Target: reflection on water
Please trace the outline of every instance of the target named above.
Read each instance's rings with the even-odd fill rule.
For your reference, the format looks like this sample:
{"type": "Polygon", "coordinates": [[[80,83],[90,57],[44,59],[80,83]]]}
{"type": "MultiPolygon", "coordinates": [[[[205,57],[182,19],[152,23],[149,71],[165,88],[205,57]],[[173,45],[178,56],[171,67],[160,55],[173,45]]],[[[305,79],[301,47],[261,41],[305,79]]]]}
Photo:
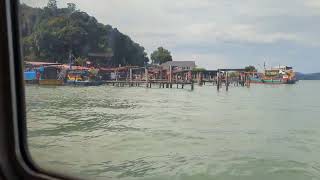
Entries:
{"type": "Polygon", "coordinates": [[[320,114],[320,97],[315,94],[315,90],[320,88],[320,82],[303,81],[295,85],[282,85],[278,86],[258,85],[247,88],[231,88],[229,92],[217,92],[213,86],[196,87],[195,91],[171,89],[119,88],[105,86],[97,87],[46,87],[26,86],[28,132],[31,153],[35,161],[47,168],[65,173],[67,168],[70,174],[80,177],[90,177],[94,179],[114,178],[119,179],[216,179],[220,180],[239,179],[247,180],[254,179],[277,179],[281,180],[320,179],[320,159],[318,155],[320,151],[320,122],[318,118],[320,114]]]}

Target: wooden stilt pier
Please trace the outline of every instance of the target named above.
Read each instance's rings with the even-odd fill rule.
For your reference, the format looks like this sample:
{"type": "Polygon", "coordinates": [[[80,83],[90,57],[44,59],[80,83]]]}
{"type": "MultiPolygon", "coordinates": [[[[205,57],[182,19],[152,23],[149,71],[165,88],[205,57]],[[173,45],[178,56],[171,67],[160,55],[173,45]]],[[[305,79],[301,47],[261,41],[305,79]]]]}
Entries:
{"type": "Polygon", "coordinates": [[[118,87],[142,87],[149,88],[186,89],[194,90],[196,83],[200,86],[216,86],[218,92],[225,87],[225,91],[229,91],[231,87],[244,86],[250,87],[250,78],[244,69],[227,69],[209,70],[193,71],[189,69],[178,69],[175,67],[170,66],[166,69],[161,67],[144,67],[130,67],[126,69],[123,67],[107,71],[113,75],[108,75],[113,79],[102,81],[106,84],[118,87]]]}

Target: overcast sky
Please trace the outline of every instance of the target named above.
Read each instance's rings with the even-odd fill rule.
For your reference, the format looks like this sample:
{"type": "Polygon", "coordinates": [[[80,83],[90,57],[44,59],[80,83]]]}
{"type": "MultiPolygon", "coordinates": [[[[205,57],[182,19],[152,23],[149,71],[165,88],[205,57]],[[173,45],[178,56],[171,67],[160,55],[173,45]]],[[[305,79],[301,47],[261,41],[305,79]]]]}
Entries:
{"type": "MultiPolygon", "coordinates": [[[[243,67],[247,65],[253,65],[261,67],[265,61],[267,66],[290,65],[300,72],[320,72],[320,0],[180,0],[176,1],[172,0],[58,0],[58,6],[65,7],[67,2],[75,3],[79,9],[97,18],[99,22],[112,25],[146,48],[148,55],[159,46],[163,46],[171,51],[174,59],[179,61],[188,60],[195,60],[198,66],[210,69],[243,67]]],[[[22,0],[28,5],[40,7],[45,6],[48,0],[22,0]]]]}

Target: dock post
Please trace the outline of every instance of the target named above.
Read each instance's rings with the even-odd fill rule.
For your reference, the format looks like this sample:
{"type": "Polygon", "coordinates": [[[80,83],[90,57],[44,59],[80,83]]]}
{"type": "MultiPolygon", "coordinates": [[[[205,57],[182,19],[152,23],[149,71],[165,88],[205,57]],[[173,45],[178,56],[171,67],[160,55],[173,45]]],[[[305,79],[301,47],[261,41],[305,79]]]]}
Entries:
{"type": "Polygon", "coordinates": [[[192,80],[191,85],[191,90],[194,90],[194,82],[192,80]]]}
{"type": "Polygon", "coordinates": [[[251,84],[250,78],[251,77],[247,76],[247,87],[249,88],[251,84]]]}
{"type": "Polygon", "coordinates": [[[147,89],[148,87],[148,81],[149,83],[148,76],[148,70],[146,66],[145,68],[145,73],[146,85],[147,89]]]}
{"type": "Polygon", "coordinates": [[[130,85],[128,86],[133,86],[132,81],[132,69],[130,67],[129,74],[130,72],[129,78],[130,76],[130,85]]]}
{"type": "Polygon", "coordinates": [[[118,73],[116,68],[115,73],[115,79],[117,83],[118,81],[118,73]]]}
{"type": "Polygon", "coordinates": [[[169,83],[172,83],[172,66],[170,64],[169,69],[169,83]]]}
{"type": "Polygon", "coordinates": [[[215,79],[213,74],[212,76],[212,83],[213,87],[215,84],[215,79]]]}
{"type": "Polygon", "coordinates": [[[226,91],[228,91],[229,87],[229,80],[228,77],[229,79],[228,75],[228,71],[226,71],[226,91]]]}
{"type": "Polygon", "coordinates": [[[244,75],[244,81],[243,86],[246,86],[247,84],[247,75],[244,75]]]}
{"type": "Polygon", "coordinates": [[[219,92],[220,86],[220,71],[218,71],[217,74],[217,81],[216,79],[217,83],[217,89],[219,92]]]}
{"type": "Polygon", "coordinates": [[[187,76],[187,80],[191,80],[189,81],[193,82],[193,78],[192,71],[189,71],[187,76]]]}

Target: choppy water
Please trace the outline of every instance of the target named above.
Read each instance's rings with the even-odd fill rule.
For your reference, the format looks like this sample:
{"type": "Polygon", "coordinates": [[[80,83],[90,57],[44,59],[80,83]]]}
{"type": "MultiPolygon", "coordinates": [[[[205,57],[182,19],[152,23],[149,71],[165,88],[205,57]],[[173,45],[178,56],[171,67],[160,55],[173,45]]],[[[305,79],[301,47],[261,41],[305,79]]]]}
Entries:
{"type": "Polygon", "coordinates": [[[84,178],[99,179],[135,179],[158,180],[162,179],[201,180],[213,179],[218,180],[310,180],[320,179],[320,96],[318,92],[320,88],[320,81],[302,81],[295,85],[257,85],[250,88],[231,88],[229,92],[222,91],[218,93],[213,86],[201,87],[195,87],[195,91],[171,89],[119,88],[105,86],[97,87],[58,87],[54,88],[33,86],[26,86],[27,98],[27,116],[29,132],[30,150],[35,161],[44,167],[50,169],[84,178]]]}

